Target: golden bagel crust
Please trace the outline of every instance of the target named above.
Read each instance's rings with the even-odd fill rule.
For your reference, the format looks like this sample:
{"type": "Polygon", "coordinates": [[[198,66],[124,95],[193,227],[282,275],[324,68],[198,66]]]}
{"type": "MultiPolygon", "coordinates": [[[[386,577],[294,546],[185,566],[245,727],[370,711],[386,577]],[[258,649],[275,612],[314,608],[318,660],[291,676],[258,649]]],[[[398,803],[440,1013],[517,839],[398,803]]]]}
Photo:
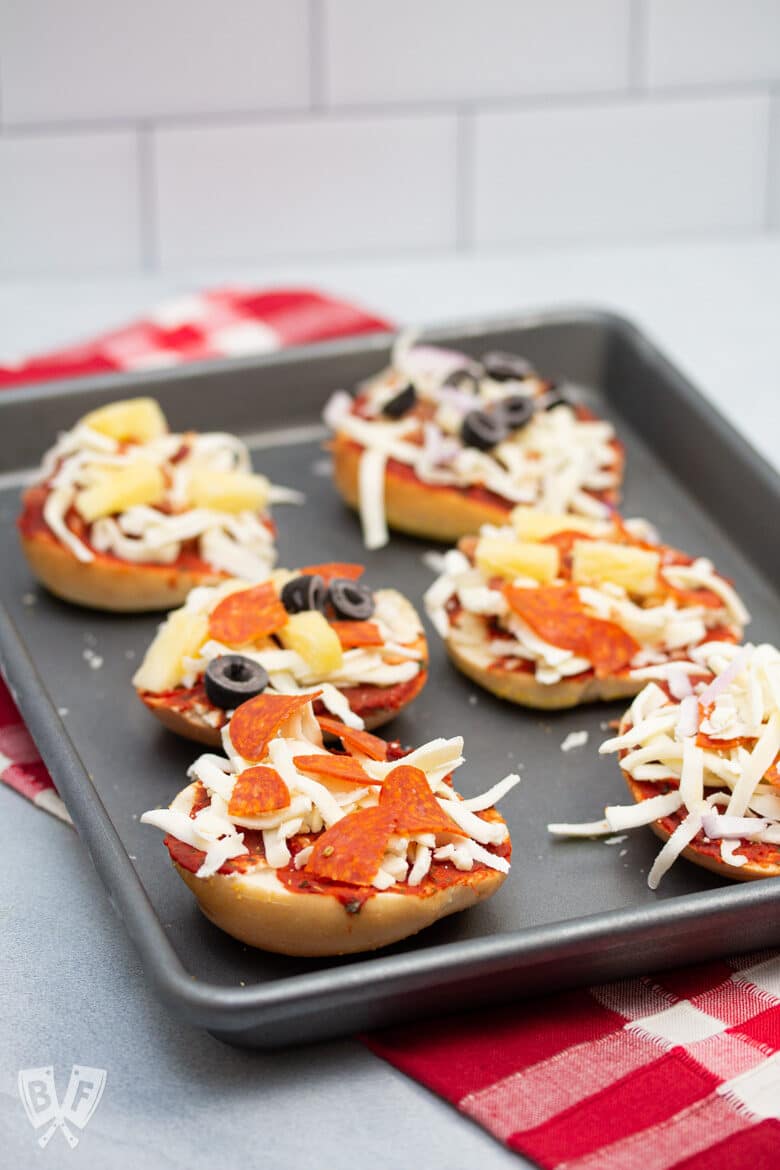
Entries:
{"type": "MultiPolygon", "coordinates": [[[[780,876],[780,849],[776,850],[778,859],[775,863],[749,859],[744,866],[739,867],[729,866],[718,858],[703,852],[694,844],[687,846],[680,855],[687,860],[720,876],[730,880],[747,881],[780,876]]],[[[641,803],[644,798],[640,785],[621,768],[621,772],[631,795],[636,803],[641,803]]],[[[665,843],[671,835],[659,820],[649,825],[653,832],[665,843]]],[[[627,721],[625,716],[621,721],[619,735],[624,734],[627,727],[627,721]]]]}
{"type": "MultiPolygon", "coordinates": [[[[499,525],[506,523],[513,506],[510,502],[503,506],[489,500],[476,500],[455,487],[425,485],[414,479],[399,475],[389,468],[385,476],[385,513],[389,527],[414,536],[450,543],[479,530],[486,523],[499,525]]],[[[362,448],[351,440],[337,435],[332,444],[335,484],[344,501],[357,511],[359,506],[358,469],[362,448]]]]}
{"type": "Polygon", "coordinates": [[[50,592],[64,600],[92,608],[117,612],[140,612],[173,608],[182,604],[195,586],[218,584],[227,575],[217,570],[205,572],[178,568],[174,565],[139,565],[98,556],[92,562],[82,563],[63,545],[43,532],[30,536],[20,535],[23,552],[34,575],[50,592]]]}
{"type": "MultiPolygon", "coordinates": [[[[251,946],[291,956],[322,957],[374,950],[413,935],[439,919],[465,909],[496,893],[507,875],[488,868],[464,875],[461,882],[424,896],[378,891],[368,898],[357,914],[348,913],[334,895],[295,893],[281,883],[272,869],[261,869],[245,874],[218,874],[201,879],[175,862],[174,867],[196,898],[204,915],[227,934],[251,946]]],[[[194,784],[180,792],[170,807],[183,810],[191,809],[194,784]]]]}
{"type": "Polygon", "coordinates": [[[619,677],[597,679],[594,675],[584,679],[571,678],[549,685],[539,683],[530,672],[510,671],[500,667],[486,668],[477,660],[468,647],[457,645],[448,637],[445,642],[449,656],[459,670],[482,687],[499,697],[519,705],[542,710],[554,710],[568,708],[591,702],[607,702],[634,696],[645,686],[645,681],[619,677]]]}
{"type": "MultiPolygon", "coordinates": [[[[202,715],[194,711],[176,711],[165,705],[165,698],[148,692],[137,692],[141,700],[156,718],[167,728],[176,734],[193,741],[212,747],[221,747],[221,729],[214,728],[205,721],[202,715]]],[[[365,729],[371,731],[383,725],[399,714],[407,704],[403,703],[400,707],[379,709],[368,712],[364,719],[365,729]]]]}

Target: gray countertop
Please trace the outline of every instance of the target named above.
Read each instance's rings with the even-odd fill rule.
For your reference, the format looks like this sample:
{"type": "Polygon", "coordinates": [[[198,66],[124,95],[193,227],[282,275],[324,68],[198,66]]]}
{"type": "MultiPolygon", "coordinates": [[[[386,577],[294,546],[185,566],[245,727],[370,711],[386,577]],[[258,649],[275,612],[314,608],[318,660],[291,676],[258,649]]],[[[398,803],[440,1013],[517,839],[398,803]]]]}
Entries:
{"type": "MultiPolygon", "coordinates": [[[[74,832],[5,789],[0,792],[0,854],[7,874],[0,900],[4,960],[0,991],[0,1136],[4,1164],[96,1167],[119,1170],[141,1166],[211,1168],[223,1161],[269,1167],[396,1167],[414,1155],[430,1170],[477,1164],[487,1170],[528,1165],[424,1089],[380,1061],[355,1041],[268,1054],[235,1050],[175,1022],[146,990],[139,963],[74,832]],[[52,1065],[61,1095],[73,1063],[105,1068],[108,1074],[103,1100],[73,1153],[56,1133],[46,1151],[39,1150],[17,1093],[17,1070],[52,1065]]],[[[400,321],[431,321],[565,304],[597,304],[624,312],[647,330],[763,453],[777,465],[778,387],[780,364],[780,238],[717,240],[455,259],[432,257],[374,263],[283,266],[126,279],[117,276],[71,285],[61,281],[0,283],[0,365],[11,356],[78,339],[142,311],[158,299],[211,284],[297,282],[352,296],[400,321]]]]}

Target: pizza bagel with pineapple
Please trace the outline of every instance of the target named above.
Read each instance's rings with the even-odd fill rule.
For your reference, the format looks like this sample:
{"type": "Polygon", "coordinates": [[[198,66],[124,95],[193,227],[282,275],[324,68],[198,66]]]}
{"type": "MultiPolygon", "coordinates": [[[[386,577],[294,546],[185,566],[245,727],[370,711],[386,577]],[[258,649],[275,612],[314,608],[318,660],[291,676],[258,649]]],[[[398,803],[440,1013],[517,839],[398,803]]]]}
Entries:
{"type": "Polygon", "coordinates": [[[132,681],[140,698],[163,725],[188,738],[217,747],[230,712],[257,694],[293,694],[318,687],[317,712],[323,715],[324,730],[345,726],[360,731],[377,727],[391,719],[418,694],[426,682],[428,653],[421,621],[410,601],[394,589],[371,590],[361,579],[363,566],[344,563],[327,563],[290,571],[277,569],[258,585],[235,579],[192,590],[183,607],[170,614],[157,633],[132,681]]]}
{"type": "Polygon", "coordinates": [[[499,697],[533,708],[554,709],[636,695],[657,665],[688,658],[693,647],[712,641],[739,642],[750,616],[730,582],[704,557],[691,557],[661,543],[647,521],[551,514],[518,506],[506,527],[484,527],[478,537],[463,538],[458,547],[444,554],[441,574],[426,593],[425,602],[430,618],[444,640],[451,659],[462,672],[499,697]]]}
{"type": "Polygon", "coordinates": [[[453,541],[476,531],[484,523],[503,524],[516,503],[602,518],[617,501],[623,474],[624,453],[611,423],[596,417],[575,392],[540,377],[525,358],[509,353],[487,352],[478,360],[453,350],[414,344],[403,334],[394,345],[391,366],[357,388],[356,396],[337,390],[327,405],[323,417],[334,433],[332,445],[335,485],[346,502],[360,513],[366,547],[377,548],[388,542],[388,527],[436,540],[453,541]]]}
{"type": "Polygon", "coordinates": [[[51,592],[71,602],[111,611],[142,611],[167,608],[181,603],[193,587],[239,576],[250,581],[264,578],[275,562],[275,530],[268,511],[271,502],[300,502],[300,494],[271,485],[264,476],[253,473],[247,448],[238,437],[225,433],[171,433],[158,403],[149,397],[115,402],[90,412],[62,435],[43,458],[38,481],[25,492],[18,524],[22,547],[33,573],[51,592]]]}
{"type": "Polygon", "coordinates": [[[509,774],[482,795],[463,800],[452,788],[451,773],[463,763],[463,738],[435,739],[406,754],[368,732],[341,728],[342,751],[327,750],[315,709],[320,691],[290,695],[261,693],[238,708],[221,732],[225,755],[202,754],[189,769],[190,784],[176,796],[169,808],[146,812],[140,820],[163,831],[171,860],[206,915],[218,927],[248,945],[289,955],[324,956],[372,950],[395,942],[496,893],[510,869],[510,831],[493,805],[520,781],[509,774]]]}

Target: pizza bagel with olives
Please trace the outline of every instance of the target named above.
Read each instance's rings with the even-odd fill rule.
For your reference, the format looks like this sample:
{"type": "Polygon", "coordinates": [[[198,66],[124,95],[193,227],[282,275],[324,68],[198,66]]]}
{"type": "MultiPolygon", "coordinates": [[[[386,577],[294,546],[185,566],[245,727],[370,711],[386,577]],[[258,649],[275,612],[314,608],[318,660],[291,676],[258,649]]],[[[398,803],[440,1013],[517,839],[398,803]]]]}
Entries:
{"type": "Polygon", "coordinates": [[[336,721],[358,731],[378,727],[396,716],[420,692],[427,679],[428,650],[420,618],[409,601],[393,588],[372,589],[361,580],[364,567],[349,563],[326,563],[291,571],[276,569],[260,584],[232,579],[215,586],[195,588],[181,608],[171,613],[159,629],[132,681],[139,696],[151,712],[171,731],[202,743],[217,746],[230,712],[257,694],[292,694],[318,687],[317,711],[330,723],[336,721]]]}
{"type": "Polygon", "coordinates": [[[534,505],[553,512],[567,512],[590,517],[606,517],[618,499],[623,471],[623,450],[610,423],[597,418],[574,392],[541,378],[524,358],[514,354],[486,353],[478,360],[454,351],[410,343],[402,336],[394,347],[391,366],[358,388],[354,397],[344,391],[335,392],[323,415],[334,435],[331,445],[336,486],[345,501],[360,513],[366,547],[379,548],[388,541],[388,528],[436,540],[454,541],[487,523],[504,524],[515,504],[534,505]]]}

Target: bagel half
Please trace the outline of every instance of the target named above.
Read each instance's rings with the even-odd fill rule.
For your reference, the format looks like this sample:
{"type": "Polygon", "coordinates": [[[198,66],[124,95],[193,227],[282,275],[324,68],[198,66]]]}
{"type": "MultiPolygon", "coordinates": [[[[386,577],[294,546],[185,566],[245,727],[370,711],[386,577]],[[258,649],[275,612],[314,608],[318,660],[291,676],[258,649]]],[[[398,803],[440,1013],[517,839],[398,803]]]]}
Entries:
{"type": "MultiPolygon", "coordinates": [[[[415,654],[419,665],[418,673],[408,680],[387,685],[369,684],[334,684],[346,697],[354,714],[362,718],[366,730],[374,730],[394,718],[420,693],[427,681],[428,647],[419,616],[409,600],[397,590],[384,588],[373,592],[378,604],[388,603],[401,614],[403,620],[419,631],[414,643],[404,642],[404,646],[415,654]]],[[[208,746],[219,747],[221,743],[221,728],[227,720],[222,711],[211,703],[206,695],[201,678],[192,688],[183,686],[159,693],[136,685],[136,693],[147,708],[166,728],[183,737],[208,746]]],[[[312,686],[329,681],[326,675],[311,682],[312,686]]],[[[276,570],[277,575],[291,577],[283,570],[276,570]]],[[[241,646],[231,647],[237,653],[242,653],[241,646]]],[[[139,674],[145,669],[142,663],[139,674]]]]}
{"type": "MultiPolygon", "coordinates": [[[[504,524],[513,508],[511,503],[480,489],[468,489],[424,483],[408,471],[398,472],[390,462],[385,473],[385,513],[389,527],[413,536],[444,542],[453,542],[477,530],[484,524],[504,524]]],[[[359,507],[359,464],[363,449],[360,445],[338,434],[332,444],[335,485],[345,502],[356,511],[359,507]]]]}
{"type": "Polygon", "coordinates": [[[642,688],[645,682],[624,677],[598,678],[591,672],[584,676],[577,676],[551,684],[540,684],[531,671],[509,670],[500,666],[483,667],[480,657],[469,647],[457,644],[448,637],[446,647],[450,659],[461,672],[485,689],[500,698],[519,705],[541,710],[560,710],[592,702],[608,702],[635,696],[642,688]]]}
{"type": "MultiPolygon", "coordinates": [[[[204,915],[221,930],[247,945],[290,956],[315,957],[342,955],[375,950],[414,935],[444,917],[466,909],[495,894],[507,876],[495,870],[481,869],[460,874],[457,884],[422,894],[381,891],[372,892],[356,913],[348,911],[338,897],[328,894],[289,890],[267,866],[247,873],[222,874],[201,878],[174,860],[174,868],[195,896],[204,915]]],[[[177,796],[171,807],[187,809],[192,805],[192,785],[177,796]]]]}
{"type": "MultiPolygon", "coordinates": [[[[221,730],[208,723],[201,712],[193,710],[179,710],[171,707],[165,696],[158,696],[148,692],[138,691],[139,698],[164,727],[182,737],[212,747],[221,747],[221,730]]],[[[406,694],[402,701],[391,706],[373,708],[363,713],[358,709],[355,713],[361,715],[366,730],[371,731],[377,729],[396,717],[420,693],[428,678],[427,670],[422,669],[416,678],[407,683],[388,688],[376,687],[371,688],[378,697],[384,691],[398,691],[401,685],[406,686],[406,694]]]]}
{"type": "MultiPolygon", "coordinates": [[[[759,857],[751,856],[752,843],[745,841],[741,847],[748,857],[746,864],[740,867],[731,866],[723,862],[716,851],[710,853],[710,848],[704,843],[697,843],[695,839],[679,856],[728,880],[747,881],[780,876],[780,848],[774,847],[774,857],[759,857]]],[[[677,814],[653,822],[650,826],[652,830],[663,842],[667,841],[682,818],[677,814]]],[[[624,772],[623,776],[632,797],[636,803],[640,803],[652,795],[645,792],[647,785],[639,784],[624,772]]],[[[656,789],[661,792],[663,787],[659,784],[656,789]]]]}
{"type": "Polygon", "coordinates": [[[66,601],[93,608],[117,612],[141,612],[173,608],[182,604],[191,590],[197,586],[217,584],[226,577],[224,573],[205,567],[201,570],[173,565],[135,564],[97,553],[93,561],[86,563],[79,561],[71,551],[46,532],[42,531],[29,535],[20,534],[22,550],[33,574],[52,594],[66,601]]]}

